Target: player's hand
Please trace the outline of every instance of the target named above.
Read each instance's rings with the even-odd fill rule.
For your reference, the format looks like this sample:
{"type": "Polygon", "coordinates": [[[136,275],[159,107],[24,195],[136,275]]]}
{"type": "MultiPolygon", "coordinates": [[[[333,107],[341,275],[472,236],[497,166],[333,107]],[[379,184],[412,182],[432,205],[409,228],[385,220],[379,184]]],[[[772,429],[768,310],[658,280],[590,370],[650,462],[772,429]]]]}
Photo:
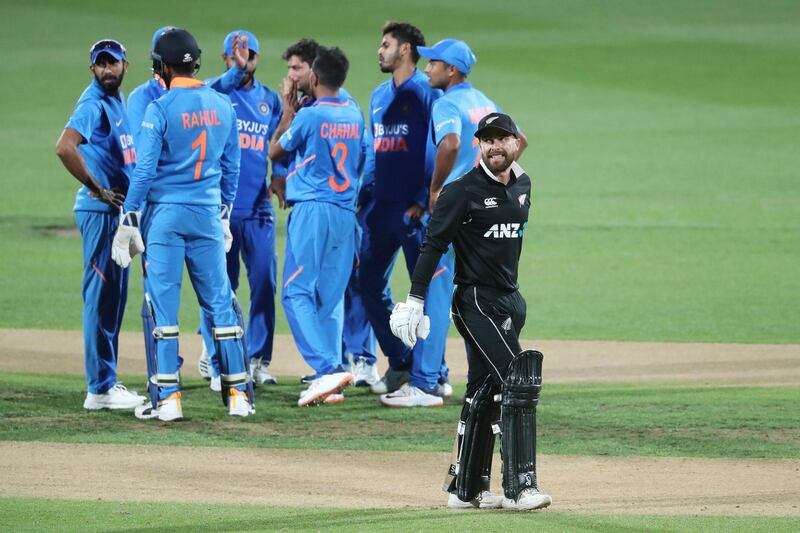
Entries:
{"type": "Polygon", "coordinates": [[[430,190],[429,193],[429,198],[428,213],[432,215],[434,207],[441,191],[442,190],[430,190]]]}
{"type": "Polygon", "coordinates": [[[101,187],[98,193],[89,190],[89,196],[113,207],[120,208],[124,202],[125,196],[118,188],[111,188],[109,189],[101,187]]]}
{"type": "Polygon", "coordinates": [[[244,35],[237,35],[234,36],[232,44],[233,54],[233,58],[237,66],[241,70],[246,70],[249,57],[249,52],[248,37],[244,35]]]}
{"type": "Polygon", "coordinates": [[[424,208],[423,208],[417,204],[414,204],[408,208],[405,213],[404,218],[406,218],[411,222],[418,222],[425,212],[424,208]]]}
{"type": "Polygon", "coordinates": [[[270,193],[275,195],[278,199],[279,206],[282,210],[287,208],[285,196],[286,194],[286,181],[285,177],[281,176],[273,176],[270,185],[269,189],[270,193]]]}
{"type": "Polygon", "coordinates": [[[112,247],[112,260],[118,265],[123,268],[127,268],[133,258],[139,253],[143,253],[145,249],[144,243],[139,228],[140,212],[129,212],[120,214],[120,222],[113,240],[112,247]]]}
{"type": "Polygon", "coordinates": [[[409,348],[413,348],[418,338],[425,339],[428,337],[430,330],[430,322],[429,317],[424,315],[424,301],[413,296],[409,295],[405,303],[398,302],[395,306],[390,316],[390,328],[393,334],[397,337],[409,348]]]}
{"type": "Polygon", "coordinates": [[[298,91],[296,83],[287,76],[284,78],[279,86],[279,92],[283,100],[284,114],[289,110],[296,112],[300,107],[297,96],[298,91]]]}
{"type": "Polygon", "coordinates": [[[226,253],[230,252],[233,242],[233,237],[230,228],[230,224],[231,206],[224,204],[221,207],[220,216],[222,224],[223,229],[224,247],[226,253]]]}

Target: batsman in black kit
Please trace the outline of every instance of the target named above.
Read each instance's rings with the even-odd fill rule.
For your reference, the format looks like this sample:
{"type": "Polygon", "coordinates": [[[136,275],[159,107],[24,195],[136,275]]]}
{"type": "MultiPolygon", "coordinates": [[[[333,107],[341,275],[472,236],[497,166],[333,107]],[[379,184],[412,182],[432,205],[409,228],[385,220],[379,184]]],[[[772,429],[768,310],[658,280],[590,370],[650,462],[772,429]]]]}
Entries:
{"type": "Polygon", "coordinates": [[[455,252],[455,285],[451,310],[454,323],[465,340],[468,360],[468,383],[458,428],[454,463],[450,467],[444,488],[450,493],[448,506],[458,508],[503,508],[519,510],[541,509],[551,504],[551,497],[539,491],[536,474],[536,409],[541,387],[542,352],[521,349],[518,336],[526,320],[526,303],[518,291],[518,269],[524,232],[531,203],[531,180],[514,160],[519,148],[518,130],[510,116],[493,112],[481,120],[475,135],[480,142],[481,160],[475,168],[443,189],[435,206],[412,278],[410,293],[406,302],[396,304],[390,319],[391,331],[409,347],[427,334],[428,319],[423,313],[424,298],[440,257],[452,242],[455,252]],[[500,433],[504,497],[493,495],[489,490],[495,435],[500,433]]]}

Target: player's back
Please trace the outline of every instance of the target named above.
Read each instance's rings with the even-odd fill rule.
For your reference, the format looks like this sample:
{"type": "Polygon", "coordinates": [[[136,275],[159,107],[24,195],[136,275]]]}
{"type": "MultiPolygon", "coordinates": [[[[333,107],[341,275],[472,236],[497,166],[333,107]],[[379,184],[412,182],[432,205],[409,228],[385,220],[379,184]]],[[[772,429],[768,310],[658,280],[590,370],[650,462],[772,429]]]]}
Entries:
{"type": "Polygon", "coordinates": [[[354,102],[344,97],[334,98],[321,98],[308,108],[301,109],[288,132],[289,136],[298,135],[302,140],[297,147],[294,170],[287,175],[287,200],[294,202],[312,200],[329,202],[349,209],[354,209],[359,177],[363,161],[362,142],[364,123],[362,113],[354,102]]]}
{"type": "MultiPolygon", "coordinates": [[[[179,203],[205,205],[218,205],[220,201],[220,181],[222,177],[226,148],[232,141],[238,145],[238,137],[236,133],[236,118],[229,98],[216,92],[197,80],[177,77],[172,83],[169,92],[154,102],[163,118],[162,130],[163,142],[158,162],[157,175],[150,189],[148,201],[162,203],[179,203]]],[[[151,127],[146,118],[142,128],[151,127]]],[[[235,169],[238,175],[238,153],[235,169]]]]}
{"type": "Polygon", "coordinates": [[[458,155],[452,171],[445,181],[446,184],[467,173],[477,165],[480,157],[479,141],[474,137],[480,119],[491,112],[502,111],[496,104],[468,82],[464,82],[451,88],[438,100],[434,104],[434,140],[438,144],[444,136],[450,133],[456,133],[460,138],[460,145],[458,155]]]}

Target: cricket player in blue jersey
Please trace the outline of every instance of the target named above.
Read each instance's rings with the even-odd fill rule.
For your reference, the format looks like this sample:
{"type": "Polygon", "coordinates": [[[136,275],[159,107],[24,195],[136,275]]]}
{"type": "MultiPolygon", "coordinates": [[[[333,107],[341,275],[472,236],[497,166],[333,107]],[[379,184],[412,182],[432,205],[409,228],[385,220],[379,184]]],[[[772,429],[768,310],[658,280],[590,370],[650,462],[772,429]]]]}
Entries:
{"type": "Polygon", "coordinates": [[[232,242],[229,217],[237,189],[240,154],[236,117],[229,98],[218,93],[194,77],[200,56],[200,50],[193,36],[184,29],[172,29],[159,36],[152,57],[157,61],[156,70],[169,88],[168,93],[147,106],[140,134],[140,159],[132,178],[113,245],[112,258],[123,268],[128,266],[133,255],[143,251],[146,243],[148,258],[148,286],[155,317],[157,372],[149,378],[158,384],[158,404],[137,407],[136,417],[172,421],[183,418],[178,371],[178,313],[184,261],[201,307],[211,318],[214,341],[221,370],[223,397],[231,416],[248,416],[254,409],[240,326],[232,305],[232,291],[225,270],[225,252],[232,242]],[[146,210],[142,217],[140,210],[146,201],[146,210]]]}
{"type": "Polygon", "coordinates": [[[117,381],[118,337],[127,298],[128,272],[112,262],[112,240],[119,221],[118,211],[126,193],[136,160],[136,153],[128,122],[121,85],[128,66],[125,49],[120,42],[104,38],[90,48],[90,68],[95,78],[81,95],[57,143],[56,152],[65,167],[81,184],[73,209],[82,240],[84,270],[83,277],[83,313],[84,357],[88,392],[84,404],[86,410],[111,409],[132,409],[142,404],[145,398],[129,391],[117,381]]]}
{"type": "MultiPolygon", "coordinates": [[[[253,33],[243,30],[235,30],[227,35],[223,43],[223,60],[228,70],[237,69],[237,56],[246,50],[244,75],[236,86],[231,87],[222,82],[225,75],[206,82],[213,88],[229,96],[236,111],[240,145],[242,156],[238,189],[231,216],[232,248],[227,254],[227,273],[234,291],[238,290],[240,270],[240,254],[245,264],[250,291],[249,321],[246,330],[246,345],[254,384],[275,384],[277,379],[267,370],[272,358],[275,321],[275,307],[274,298],[276,289],[277,257],[275,250],[275,218],[266,179],[268,164],[267,151],[269,140],[276,128],[282,114],[281,98],[276,92],[261,84],[254,76],[260,57],[260,42],[253,33]]],[[[204,341],[204,350],[200,362],[201,375],[210,374],[212,389],[219,390],[218,370],[214,367],[208,368],[208,347],[214,346],[207,320],[203,319],[201,325],[204,341]]]]}
{"type": "MultiPolygon", "coordinates": [[[[402,248],[409,273],[413,270],[423,240],[428,200],[427,191],[433,164],[433,146],[430,140],[430,122],[432,105],[443,92],[430,87],[427,77],[415,67],[420,57],[416,48],[425,44],[424,37],[419,29],[408,23],[389,22],[384,27],[378,54],[380,70],[392,76],[372,92],[369,109],[367,153],[364,175],[364,185],[360,198],[364,210],[359,288],[371,323],[383,351],[389,358],[389,367],[383,379],[371,387],[373,392],[382,394],[381,402],[389,406],[407,407],[443,405],[443,400],[438,387],[446,339],[446,328],[438,338],[431,337],[415,346],[413,352],[395,337],[389,329],[389,317],[394,306],[390,286],[391,275],[398,253],[402,248]]],[[[447,315],[452,289],[437,276],[433,281],[427,302],[431,316],[447,315]]]]}
{"type": "MultiPolygon", "coordinates": [[[[353,367],[357,386],[368,386],[374,384],[379,378],[373,365],[364,364],[365,360],[375,362],[376,343],[375,336],[367,319],[363,303],[356,287],[359,261],[358,255],[361,241],[361,227],[357,224],[354,236],[356,253],[352,272],[345,295],[345,320],[343,334],[343,353],[342,364],[346,369],[351,366],[348,354],[352,355],[355,363],[353,367]]],[[[310,82],[311,66],[321,46],[313,39],[303,38],[288,47],[282,56],[287,62],[287,74],[281,88],[285,108],[292,107],[295,111],[313,104],[315,100],[312,94],[310,82]]],[[[283,160],[274,162],[271,190],[279,199],[281,208],[285,208],[285,176],[294,170],[294,154],[290,153],[283,160]]],[[[343,394],[336,394],[327,397],[324,403],[338,403],[344,400],[343,394]]],[[[339,90],[341,96],[349,100],[357,106],[355,100],[342,86],[339,90]]],[[[301,381],[306,384],[319,377],[315,374],[302,376],[301,381]]]]}
{"type": "Polygon", "coordinates": [[[354,376],[342,368],[342,337],[344,317],[344,295],[353,264],[356,225],[355,208],[359,177],[363,166],[362,148],[364,124],[362,114],[355,104],[340,93],[350,63],[339,48],[321,48],[312,65],[310,87],[315,103],[296,112],[292,106],[284,106],[284,114],[269,147],[269,156],[274,162],[290,152],[295,152],[294,168],[286,178],[286,202],[294,207],[288,219],[283,284],[282,303],[300,353],[318,376],[301,395],[298,401],[300,407],[321,402],[353,382],[354,376]]]}

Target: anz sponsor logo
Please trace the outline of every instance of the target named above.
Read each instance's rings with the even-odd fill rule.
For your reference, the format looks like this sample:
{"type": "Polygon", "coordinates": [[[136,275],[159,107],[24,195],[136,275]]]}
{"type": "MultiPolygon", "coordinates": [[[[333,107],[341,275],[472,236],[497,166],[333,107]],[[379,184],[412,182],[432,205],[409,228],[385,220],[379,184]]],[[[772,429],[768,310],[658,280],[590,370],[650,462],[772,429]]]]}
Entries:
{"type": "Polygon", "coordinates": [[[493,238],[497,239],[504,238],[521,238],[523,233],[524,226],[519,223],[495,223],[482,236],[486,238],[493,238]]]}

